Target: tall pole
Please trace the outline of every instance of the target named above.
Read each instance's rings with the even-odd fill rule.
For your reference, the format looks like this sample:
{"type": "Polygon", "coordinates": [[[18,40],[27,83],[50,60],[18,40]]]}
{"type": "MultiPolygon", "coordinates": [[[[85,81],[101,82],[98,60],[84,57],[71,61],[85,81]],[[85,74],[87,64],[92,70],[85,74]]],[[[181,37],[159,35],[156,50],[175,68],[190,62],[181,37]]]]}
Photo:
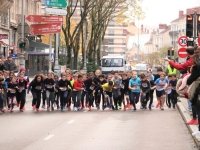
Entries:
{"type": "MultiPolygon", "coordinates": [[[[22,16],[21,21],[22,19],[21,24],[21,32],[22,30],[21,35],[22,41],[20,42],[24,42],[24,0],[20,0],[22,1],[22,16]]],[[[25,68],[24,52],[24,51],[23,47],[22,49],[21,47],[20,60],[20,68],[25,68]]]]}
{"type": "MultiPolygon", "coordinates": [[[[52,34],[50,34],[49,37],[49,72],[52,72],[52,64],[51,60],[52,48],[52,34]]],[[[55,61],[55,60],[54,59],[54,61],[55,61]]]]}
{"type": "Polygon", "coordinates": [[[196,42],[197,32],[197,11],[195,9],[194,14],[194,46],[196,46],[196,42]]]}
{"type": "Polygon", "coordinates": [[[138,22],[138,59],[140,59],[139,54],[139,19],[138,22]]]}
{"type": "Polygon", "coordinates": [[[59,34],[60,33],[56,33],[56,46],[55,57],[55,61],[54,72],[58,75],[59,75],[59,71],[60,69],[59,70],[58,57],[58,48],[59,44],[58,46],[59,42],[59,37],[60,39],[59,34]]]}
{"type": "Polygon", "coordinates": [[[87,21],[88,20],[84,19],[83,27],[84,33],[84,65],[83,69],[85,72],[86,73],[87,73],[86,60],[86,53],[87,39],[87,24],[86,26],[87,21]]]}

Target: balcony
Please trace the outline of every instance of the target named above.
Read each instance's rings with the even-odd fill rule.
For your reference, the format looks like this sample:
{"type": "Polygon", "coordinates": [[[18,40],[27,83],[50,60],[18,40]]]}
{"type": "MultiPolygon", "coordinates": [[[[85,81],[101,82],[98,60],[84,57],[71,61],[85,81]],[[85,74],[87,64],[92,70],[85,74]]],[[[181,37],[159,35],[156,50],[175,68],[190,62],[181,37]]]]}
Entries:
{"type": "Polygon", "coordinates": [[[176,36],[180,33],[177,31],[170,31],[169,34],[171,36],[176,36]]]}
{"type": "Polygon", "coordinates": [[[108,45],[126,45],[126,43],[114,43],[108,42],[108,45]]]}
{"type": "Polygon", "coordinates": [[[8,9],[9,9],[13,6],[14,0],[0,0],[0,5],[1,3],[0,8],[0,15],[2,15],[7,16],[8,14],[8,9]]]}

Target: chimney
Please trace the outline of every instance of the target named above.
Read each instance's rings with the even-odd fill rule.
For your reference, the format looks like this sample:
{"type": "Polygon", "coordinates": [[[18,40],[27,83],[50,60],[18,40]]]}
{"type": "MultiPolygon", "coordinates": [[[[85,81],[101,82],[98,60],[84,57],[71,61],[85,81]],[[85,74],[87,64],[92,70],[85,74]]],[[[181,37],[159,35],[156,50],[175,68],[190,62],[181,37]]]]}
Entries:
{"type": "Polygon", "coordinates": [[[167,24],[159,24],[159,29],[166,29],[167,28],[167,24]]]}
{"type": "Polygon", "coordinates": [[[180,10],[179,13],[179,18],[183,16],[184,16],[184,11],[180,10]]]}
{"type": "Polygon", "coordinates": [[[141,25],[141,30],[143,33],[143,25],[141,25]]]}

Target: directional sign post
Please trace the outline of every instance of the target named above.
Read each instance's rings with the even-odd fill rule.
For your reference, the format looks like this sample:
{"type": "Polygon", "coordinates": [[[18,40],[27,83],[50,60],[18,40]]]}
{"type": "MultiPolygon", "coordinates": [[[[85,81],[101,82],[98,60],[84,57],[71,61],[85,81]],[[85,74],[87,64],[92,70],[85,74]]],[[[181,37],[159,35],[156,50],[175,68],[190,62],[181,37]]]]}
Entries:
{"type": "Polygon", "coordinates": [[[49,7],[53,7],[62,8],[66,8],[68,5],[67,1],[65,0],[46,0],[46,6],[49,7]]]}
{"type": "Polygon", "coordinates": [[[187,45],[188,38],[185,36],[181,36],[180,38],[179,36],[178,43],[181,47],[186,47],[187,45]]]}
{"type": "Polygon", "coordinates": [[[30,15],[25,19],[28,20],[30,22],[55,22],[53,23],[58,22],[63,22],[63,16],[51,16],[37,15],[30,15]]]}
{"type": "Polygon", "coordinates": [[[32,24],[30,27],[30,34],[33,35],[48,34],[60,33],[61,31],[61,23],[52,23],[50,24],[32,24]]]}
{"type": "Polygon", "coordinates": [[[188,55],[186,51],[186,48],[183,47],[179,49],[178,52],[178,56],[181,58],[186,58],[188,55]]]}

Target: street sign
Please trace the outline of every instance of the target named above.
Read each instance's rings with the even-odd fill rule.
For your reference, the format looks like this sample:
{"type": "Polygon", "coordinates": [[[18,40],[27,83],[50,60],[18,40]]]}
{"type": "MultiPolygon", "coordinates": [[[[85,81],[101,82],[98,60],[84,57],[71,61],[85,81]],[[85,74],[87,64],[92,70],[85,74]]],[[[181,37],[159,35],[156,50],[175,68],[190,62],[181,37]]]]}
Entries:
{"type": "Polygon", "coordinates": [[[181,58],[186,58],[188,55],[186,51],[186,48],[183,47],[179,49],[178,52],[178,56],[181,58]]]}
{"type": "Polygon", "coordinates": [[[0,39],[8,39],[8,34],[0,34],[0,39]]]}
{"type": "Polygon", "coordinates": [[[9,57],[10,55],[13,59],[17,59],[17,57],[18,59],[17,54],[9,54],[9,57]]]}
{"type": "Polygon", "coordinates": [[[50,61],[53,62],[54,62],[54,53],[51,53],[50,57],[50,61]]]}
{"type": "Polygon", "coordinates": [[[51,16],[37,15],[30,15],[25,19],[28,20],[30,22],[55,22],[53,23],[58,22],[63,22],[63,17],[61,16],[51,16]]]}
{"type": "Polygon", "coordinates": [[[182,47],[188,46],[187,45],[188,38],[185,36],[181,36],[180,38],[179,36],[178,43],[178,44],[182,47]]]}
{"type": "Polygon", "coordinates": [[[19,47],[19,45],[22,41],[26,43],[25,46],[24,50],[28,50],[29,46],[29,40],[26,38],[24,38],[24,40],[21,38],[19,38],[17,42],[17,47],[19,47]]]}
{"type": "MultiPolygon", "coordinates": [[[[24,35],[26,36],[30,34],[30,27],[25,21],[24,26],[24,35]]],[[[20,22],[17,27],[17,32],[20,36],[22,34],[22,30],[20,29],[22,29],[22,25],[20,22]]]]}
{"type": "Polygon", "coordinates": [[[31,28],[30,30],[30,34],[33,35],[47,34],[60,33],[61,31],[61,23],[52,23],[50,24],[33,24],[29,27],[31,28]]]}
{"type": "Polygon", "coordinates": [[[62,8],[66,8],[68,5],[67,1],[65,0],[46,0],[46,6],[49,7],[53,7],[62,8]]]}
{"type": "Polygon", "coordinates": [[[49,8],[42,8],[42,14],[46,14],[57,15],[63,16],[67,15],[67,10],[63,9],[49,8]]]}

